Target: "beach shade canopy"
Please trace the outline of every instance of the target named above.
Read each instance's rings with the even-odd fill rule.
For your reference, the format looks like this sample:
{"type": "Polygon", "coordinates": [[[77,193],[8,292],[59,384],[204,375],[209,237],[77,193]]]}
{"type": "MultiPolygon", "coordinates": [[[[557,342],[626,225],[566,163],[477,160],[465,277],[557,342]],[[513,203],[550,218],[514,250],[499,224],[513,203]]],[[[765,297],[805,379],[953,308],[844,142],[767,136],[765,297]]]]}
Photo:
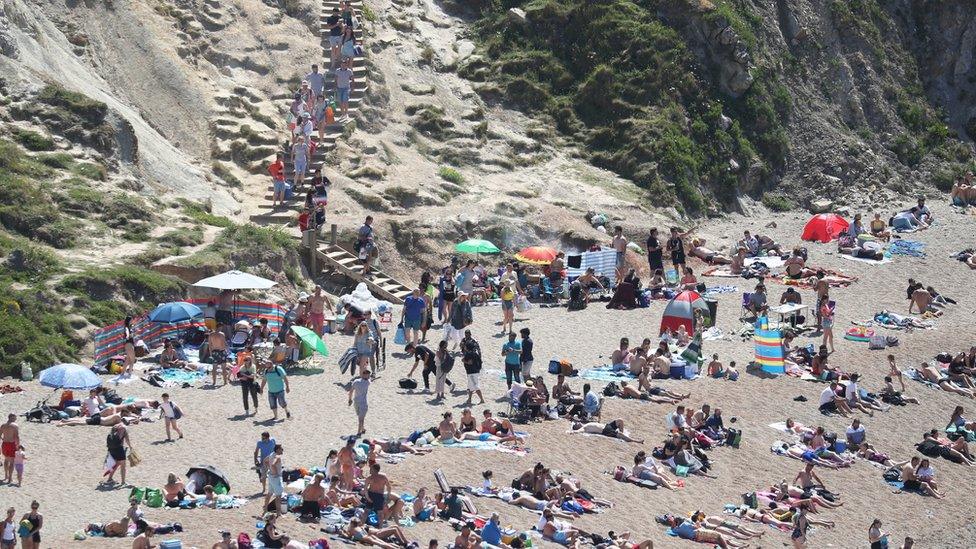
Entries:
{"type": "Polygon", "coordinates": [[[158,323],[174,323],[186,321],[203,315],[202,310],[197,306],[187,302],[171,302],[159,305],[154,310],[149,313],[148,317],[150,321],[158,323]]]}
{"type": "Polygon", "coordinates": [[[188,469],[186,475],[188,478],[192,475],[197,472],[203,473],[206,479],[206,483],[195,488],[200,491],[197,493],[202,493],[204,485],[210,485],[216,488],[218,484],[223,484],[229,491],[230,487],[230,484],[225,474],[219,469],[211,465],[197,465],[188,469]]]}
{"type": "Polygon", "coordinates": [[[469,239],[455,245],[455,251],[462,253],[472,253],[495,254],[500,253],[499,248],[489,241],[478,239],[469,239]]]}
{"type": "Polygon", "coordinates": [[[827,214],[818,214],[811,218],[804,227],[801,237],[803,241],[818,241],[824,243],[832,241],[848,229],[849,223],[842,217],[836,214],[829,213],[827,214]]]}
{"type": "Polygon", "coordinates": [[[551,263],[555,258],[558,252],[554,248],[538,246],[531,246],[523,249],[515,255],[515,259],[523,263],[539,265],[545,265],[551,263]]]}
{"type": "Polygon", "coordinates": [[[196,287],[209,288],[221,290],[266,289],[276,286],[276,282],[247,273],[235,270],[233,270],[201,280],[192,285],[196,287]]]}
{"type": "Polygon", "coordinates": [[[755,363],[759,365],[763,371],[774,374],[785,374],[785,363],[782,345],[782,338],[780,330],[771,330],[768,326],[768,318],[761,317],[756,320],[754,335],[755,353],[755,363]]]}
{"type": "Polygon", "coordinates": [[[661,334],[668,330],[675,331],[681,326],[685,326],[687,333],[693,334],[695,330],[694,319],[694,310],[701,310],[705,318],[710,317],[710,311],[707,302],[695,291],[688,290],[681,292],[672,299],[665,308],[660,327],[661,334]]]}
{"type": "Polygon", "coordinates": [[[48,387],[59,389],[67,389],[78,390],[91,389],[101,385],[101,379],[90,368],[76,364],[66,363],[52,366],[40,372],[39,379],[41,385],[48,387]]]}
{"type": "Polygon", "coordinates": [[[307,347],[325,357],[329,356],[329,352],[323,340],[313,331],[307,328],[299,326],[292,326],[291,329],[296,335],[307,347]]]}

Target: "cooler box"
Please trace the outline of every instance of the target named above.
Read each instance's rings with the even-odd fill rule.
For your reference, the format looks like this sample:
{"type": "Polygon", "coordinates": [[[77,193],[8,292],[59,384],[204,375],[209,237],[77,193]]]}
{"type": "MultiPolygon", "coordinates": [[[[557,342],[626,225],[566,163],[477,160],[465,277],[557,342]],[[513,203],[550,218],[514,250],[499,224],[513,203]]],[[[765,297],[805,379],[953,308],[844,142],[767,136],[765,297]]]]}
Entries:
{"type": "Polygon", "coordinates": [[[682,363],[672,363],[670,369],[670,373],[669,377],[672,379],[683,379],[685,372],[686,364],[682,363]]]}

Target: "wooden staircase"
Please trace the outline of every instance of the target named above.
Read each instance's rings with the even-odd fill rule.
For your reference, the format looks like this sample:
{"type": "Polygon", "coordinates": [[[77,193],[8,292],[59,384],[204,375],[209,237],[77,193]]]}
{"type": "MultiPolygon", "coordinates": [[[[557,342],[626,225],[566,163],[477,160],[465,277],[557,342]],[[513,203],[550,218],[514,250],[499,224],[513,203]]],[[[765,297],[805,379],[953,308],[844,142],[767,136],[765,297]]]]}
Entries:
{"type": "Polygon", "coordinates": [[[328,244],[320,246],[317,251],[317,260],[329,269],[337,271],[354,280],[364,282],[373,293],[381,298],[396,304],[402,304],[404,299],[410,294],[412,290],[380,271],[373,269],[369,277],[364,278],[362,274],[363,266],[357,257],[340,246],[328,244]]]}
{"type": "MultiPolygon", "coordinates": [[[[340,112],[336,113],[336,123],[326,126],[321,140],[316,130],[311,138],[315,143],[315,152],[310,156],[305,179],[295,186],[295,192],[285,205],[272,210],[273,185],[269,183],[265,197],[267,203],[259,206],[269,212],[250,216],[251,221],[263,225],[275,224],[280,225],[296,224],[298,215],[304,203],[304,195],[310,185],[315,172],[324,167],[329,153],[335,149],[347,123],[357,115],[368,90],[368,71],[365,58],[361,55],[353,58],[352,66],[354,77],[348,108],[348,119],[340,119],[340,112]]],[[[322,245],[315,238],[310,242],[302,241],[303,246],[309,254],[314,277],[319,266],[339,273],[357,282],[364,282],[375,295],[394,304],[402,304],[404,299],[412,290],[374,267],[369,277],[363,278],[363,266],[357,256],[338,245],[333,231],[332,243],[322,245]]],[[[322,10],[320,14],[320,33],[324,61],[319,65],[325,73],[326,86],[324,93],[327,97],[336,95],[334,73],[327,71],[331,63],[330,58],[329,30],[327,26],[327,20],[333,9],[341,6],[339,0],[322,0],[322,10]]],[[[358,43],[362,44],[363,37],[362,18],[363,0],[351,0],[350,4],[358,16],[360,25],[354,30],[358,43]]],[[[294,180],[294,166],[290,158],[290,148],[283,142],[283,148],[286,180],[294,180]]],[[[292,97],[289,92],[274,98],[290,110],[292,97]]]]}

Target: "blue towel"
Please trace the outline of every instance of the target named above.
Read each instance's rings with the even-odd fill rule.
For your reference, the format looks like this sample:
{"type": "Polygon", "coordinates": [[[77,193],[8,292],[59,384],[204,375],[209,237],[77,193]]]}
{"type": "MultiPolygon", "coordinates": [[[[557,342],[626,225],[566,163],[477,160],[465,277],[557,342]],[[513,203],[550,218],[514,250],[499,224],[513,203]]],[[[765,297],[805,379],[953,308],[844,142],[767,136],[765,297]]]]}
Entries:
{"type": "Polygon", "coordinates": [[[189,371],[178,368],[173,368],[169,369],[165,369],[158,374],[166,381],[180,384],[184,383],[188,383],[192,384],[204,378],[205,376],[204,372],[194,371],[189,371]]]}
{"type": "Polygon", "coordinates": [[[921,258],[927,257],[924,251],[924,243],[910,240],[895,240],[890,243],[888,251],[888,255],[902,255],[921,258]]]}

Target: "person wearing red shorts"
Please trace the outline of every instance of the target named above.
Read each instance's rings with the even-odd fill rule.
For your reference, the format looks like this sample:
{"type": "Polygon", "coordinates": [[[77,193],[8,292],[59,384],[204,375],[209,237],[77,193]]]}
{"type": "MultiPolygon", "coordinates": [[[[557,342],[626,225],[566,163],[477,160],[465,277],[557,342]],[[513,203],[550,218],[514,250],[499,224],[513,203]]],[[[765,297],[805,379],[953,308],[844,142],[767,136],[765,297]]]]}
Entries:
{"type": "Polygon", "coordinates": [[[19,435],[19,427],[16,423],[16,414],[9,414],[7,422],[0,427],[0,451],[3,457],[4,482],[8,483],[12,483],[13,479],[14,463],[14,458],[20,442],[19,435]]]}

